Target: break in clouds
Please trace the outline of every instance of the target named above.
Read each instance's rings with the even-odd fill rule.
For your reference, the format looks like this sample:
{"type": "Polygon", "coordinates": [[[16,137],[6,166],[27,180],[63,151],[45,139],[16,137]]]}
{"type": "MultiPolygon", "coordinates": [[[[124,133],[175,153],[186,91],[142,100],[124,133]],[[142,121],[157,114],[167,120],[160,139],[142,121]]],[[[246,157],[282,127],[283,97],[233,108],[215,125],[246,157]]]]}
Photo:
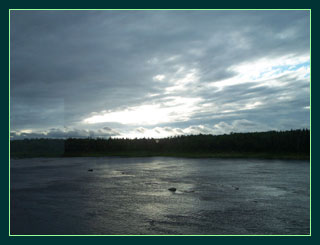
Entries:
{"type": "Polygon", "coordinates": [[[226,133],[309,128],[310,102],[310,20],[309,11],[21,11],[15,10],[10,13],[10,48],[11,80],[10,101],[11,139],[38,137],[58,138],[73,137],[162,137],[193,134],[222,134],[226,133]]]}

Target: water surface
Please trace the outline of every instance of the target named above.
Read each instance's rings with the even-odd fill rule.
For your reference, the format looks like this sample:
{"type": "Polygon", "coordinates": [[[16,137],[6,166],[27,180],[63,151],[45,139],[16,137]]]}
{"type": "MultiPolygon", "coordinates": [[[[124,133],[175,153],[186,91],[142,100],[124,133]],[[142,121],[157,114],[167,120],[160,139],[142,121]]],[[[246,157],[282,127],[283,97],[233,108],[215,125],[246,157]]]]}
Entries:
{"type": "Polygon", "coordinates": [[[121,234],[168,235],[193,234],[309,234],[309,198],[309,161],[303,161],[228,159],[191,159],[158,157],[138,158],[100,157],[102,158],[43,158],[11,160],[11,234],[94,234],[98,235],[121,234]],[[169,192],[170,187],[178,188],[176,192],[169,192]]]}

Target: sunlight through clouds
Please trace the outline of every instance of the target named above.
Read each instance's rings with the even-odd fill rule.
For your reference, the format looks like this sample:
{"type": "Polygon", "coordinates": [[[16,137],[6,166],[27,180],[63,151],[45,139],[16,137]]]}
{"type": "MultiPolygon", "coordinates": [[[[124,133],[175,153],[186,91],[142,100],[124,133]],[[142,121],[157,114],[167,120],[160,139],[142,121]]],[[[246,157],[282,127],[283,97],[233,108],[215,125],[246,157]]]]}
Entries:
{"type": "Polygon", "coordinates": [[[11,56],[10,115],[12,138],[29,136],[56,137],[68,136],[137,137],[164,137],[184,134],[209,132],[213,134],[238,130],[285,129],[310,127],[310,16],[308,11],[104,11],[93,12],[87,11],[76,12],[52,11],[40,12],[16,11],[12,16],[10,45],[12,49],[11,56]],[[54,37],[65,37],[64,42],[57,42],[54,37]]]}
{"type": "Polygon", "coordinates": [[[161,74],[154,76],[153,79],[155,81],[161,81],[165,79],[165,75],[161,74]]]}
{"type": "Polygon", "coordinates": [[[199,109],[197,105],[202,99],[195,98],[171,97],[168,101],[161,104],[148,104],[125,108],[127,109],[122,110],[103,112],[100,114],[96,115],[86,118],[83,122],[87,124],[92,124],[108,122],[113,122],[122,124],[145,125],[153,125],[161,123],[167,123],[179,121],[185,121],[189,119],[195,110],[199,109]]]}
{"type": "Polygon", "coordinates": [[[176,73],[174,78],[170,79],[170,86],[169,86],[165,89],[165,93],[168,94],[175,92],[180,92],[184,90],[187,90],[190,85],[199,82],[199,76],[196,74],[198,73],[197,69],[191,69],[187,71],[186,72],[186,68],[184,66],[180,66],[177,72],[176,73]]]}
{"type": "Polygon", "coordinates": [[[216,87],[219,89],[223,89],[224,87],[229,86],[245,83],[256,83],[258,86],[263,83],[263,84],[273,86],[284,86],[285,84],[276,79],[281,76],[286,75],[295,75],[305,79],[309,75],[310,71],[310,56],[302,56],[288,55],[283,57],[275,58],[264,58],[251,62],[246,62],[230,67],[229,70],[236,72],[237,75],[229,79],[224,80],[217,82],[212,82],[210,86],[216,87]]]}

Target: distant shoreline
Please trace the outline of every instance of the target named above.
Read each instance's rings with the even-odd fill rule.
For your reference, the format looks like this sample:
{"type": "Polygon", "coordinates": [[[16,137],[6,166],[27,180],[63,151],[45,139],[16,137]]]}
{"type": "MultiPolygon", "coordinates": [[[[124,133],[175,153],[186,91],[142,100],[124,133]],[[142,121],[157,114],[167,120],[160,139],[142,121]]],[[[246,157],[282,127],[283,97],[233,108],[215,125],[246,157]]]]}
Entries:
{"type": "Polygon", "coordinates": [[[173,137],[157,139],[149,138],[138,139],[112,138],[105,139],[97,138],[39,139],[34,139],[14,140],[10,142],[10,153],[12,157],[22,158],[39,157],[102,157],[107,156],[130,157],[154,157],[158,156],[167,157],[198,158],[248,158],[271,159],[301,159],[306,160],[310,159],[310,130],[305,129],[299,130],[240,133],[231,133],[227,135],[184,135],[173,137]]]}
{"type": "Polygon", "coordinates": [[[305,155],[289,153],[280,154],[260,153],[169,153],[171,152],[165,153],[161,153],[139,152],[118,152],[116,153],[85,153],[59,154],[17,154],[9,156],[13,159],[34,158],[42,158],[40,157],[49,158],[58,158],[58,157],[62,158],[83,157],[124,157],[128,158],[141,157],[165,157],[188,158],[219,158],[234,159],[239,158],[258,159],[291,160],[310,160],[310,155],[305,155]]]}

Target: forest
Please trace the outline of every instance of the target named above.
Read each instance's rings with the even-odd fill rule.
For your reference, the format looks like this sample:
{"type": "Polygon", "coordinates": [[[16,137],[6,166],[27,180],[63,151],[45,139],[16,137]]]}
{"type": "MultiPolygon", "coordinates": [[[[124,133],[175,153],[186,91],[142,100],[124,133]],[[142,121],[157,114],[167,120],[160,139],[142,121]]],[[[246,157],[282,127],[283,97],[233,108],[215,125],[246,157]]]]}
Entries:
{"type": "Polygon", "coordinates": [[[184,135],[166,138],[155,139],[151,138],[134,139],[118,138],[79,138],[57,139],[33,139],[11,140],[10,145],[10,149],[11,157],[61,157],[84,156],[170,156],[193,157],[251,157],[274,158],[309,159],[310,155],[310,129],[299,129],[297,130],[242,133],[233,133],[221,135],[184,135]]]}

